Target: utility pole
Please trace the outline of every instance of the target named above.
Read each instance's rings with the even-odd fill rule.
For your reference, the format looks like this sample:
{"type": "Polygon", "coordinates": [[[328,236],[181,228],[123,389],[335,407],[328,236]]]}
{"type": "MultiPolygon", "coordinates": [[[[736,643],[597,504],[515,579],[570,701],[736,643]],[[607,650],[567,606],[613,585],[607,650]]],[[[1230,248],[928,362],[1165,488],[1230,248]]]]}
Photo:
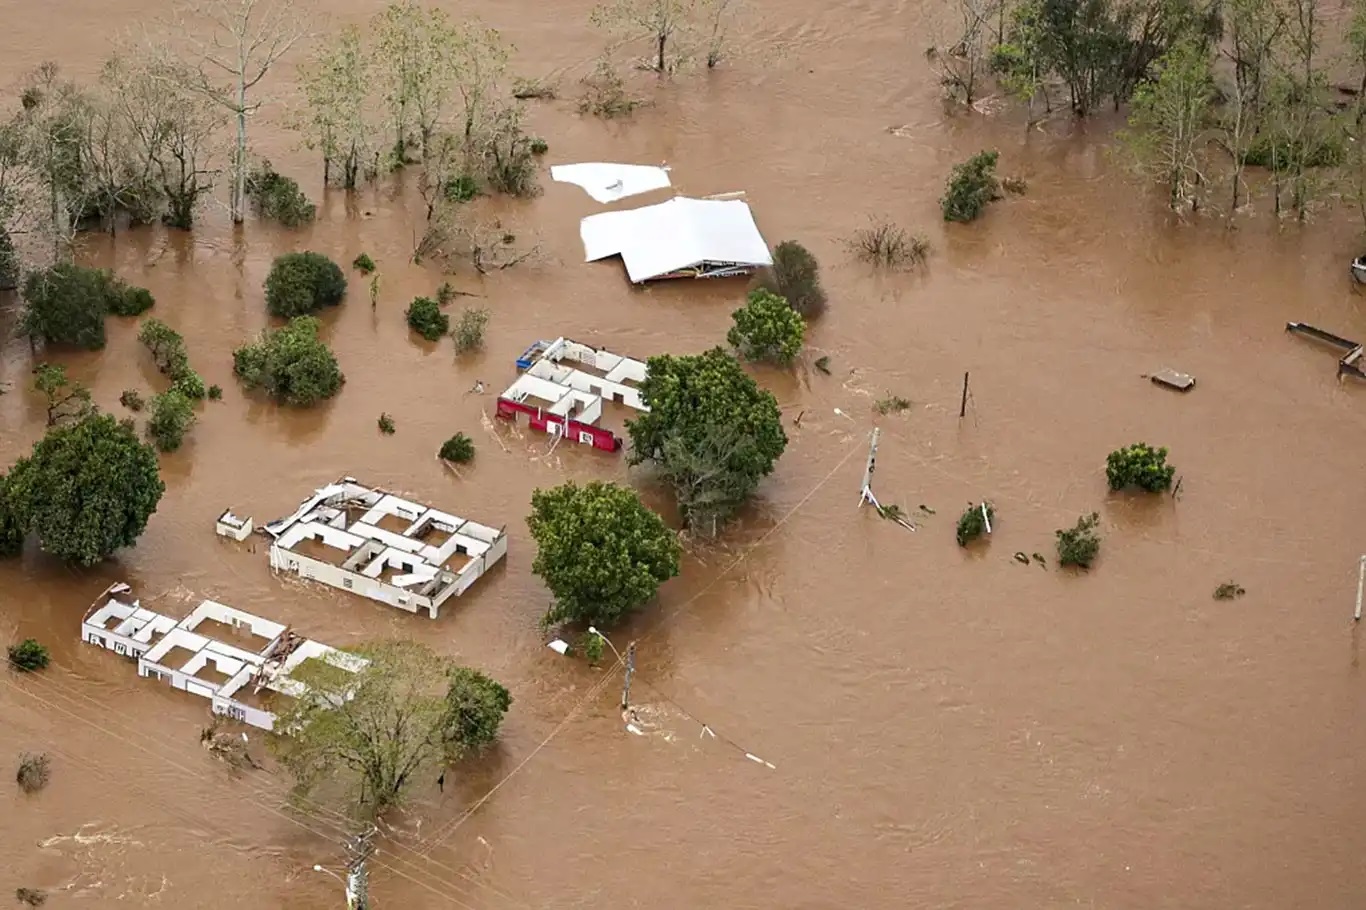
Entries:
{"type": "Polygon", "coordinates": [[[871,489],[871,485],[875,468],[875,463],[880,432],[880,428],[874,428],[870,441],[870,448],[862,481],[860,493],[859,507],[866,503],[870,503],[876,507],[881,508],[871,489]]]}
{"type": "Polygon", "coordinates": [[[348,910],[371,910],[368,895],[368,871],[365,864],[375,850],[370,840],[377,830],[372,824],[366,831],[355,836],[347,845],[350,856],[347,865],[346,892],[348,910]]]}
{"type": "Polygon", "coordinates": [[[965,417],[968,398],[969,384],[969,372],[965,371],[963,385],[960,407],[960,419],[965,417]]]}
{"type": "Polygon", "coordinates": [[[1359,575],[1357,595],[1354,617],[1354,621],[1360,621],[1362,616],[1363,602],[1363,594],[1366,593],[1366,555],[1363,555],[1360,560],[1359,567],[1359,575]]]}
{"type": "Polygon", "coordinates": [[[625,670],[624,683],[621,703],[621,707],[624,712],[629,706],[629,698],[631,682],[635,667],[636,642],[632,641],[628,646],[625,661],[626,666],[625,670]]]}

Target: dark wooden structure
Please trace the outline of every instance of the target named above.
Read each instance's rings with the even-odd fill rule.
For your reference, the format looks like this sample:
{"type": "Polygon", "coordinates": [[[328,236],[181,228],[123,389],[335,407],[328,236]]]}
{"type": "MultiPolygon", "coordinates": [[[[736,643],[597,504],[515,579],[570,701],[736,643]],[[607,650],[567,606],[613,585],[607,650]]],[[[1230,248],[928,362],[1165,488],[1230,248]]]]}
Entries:
{"type": "Polygon", "coordinates": [[[1347,375],[1366,380],[1366,374],[1360,365],[1363,354],[1363,344],[1353,341],[1304,323],[1288,322],[1286,326],[1287,331],[1303,335],[1337,348],[1346,352],[1339,361],[1338,370],[1338,378],[1347,375]]]}

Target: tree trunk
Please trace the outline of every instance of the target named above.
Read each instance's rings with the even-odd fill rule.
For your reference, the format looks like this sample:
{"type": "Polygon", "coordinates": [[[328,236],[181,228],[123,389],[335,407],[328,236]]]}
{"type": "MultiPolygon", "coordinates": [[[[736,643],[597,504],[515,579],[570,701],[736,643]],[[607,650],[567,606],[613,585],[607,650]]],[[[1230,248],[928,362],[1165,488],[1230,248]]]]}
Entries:
{"type": "Polygon", "coordinates": [[[657,37],[657,71],[661,73],[665,72],[666,63],[665,60],[665,52],[667,36],[665,32],[661,31],[657,37]]]}
{"type": "Polygon", "coordinates": [[[246,89],[243,77],[239,75],[237,91],[236,120],[236,145],[233,166],[233,183],[230,199],[231,216],[234,223],[239,224],[244,221],[244,201],[245,197],[247,133],[246,120],[246,89]]]}

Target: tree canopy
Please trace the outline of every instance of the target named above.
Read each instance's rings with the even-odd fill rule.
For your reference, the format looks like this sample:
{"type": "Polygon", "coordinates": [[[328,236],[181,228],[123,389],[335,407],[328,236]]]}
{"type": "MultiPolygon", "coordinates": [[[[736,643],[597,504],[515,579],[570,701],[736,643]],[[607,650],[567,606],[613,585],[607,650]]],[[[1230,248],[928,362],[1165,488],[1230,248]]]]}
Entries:
{"type": "Polygon", "coordinates": [[[646,379],[641,385],[642,399],[651,410],[626,424],[632,441],[631,464],[652,463],[672,487],[687,525],[712,532],[718,521],[728,518],[772,471],[787,442],[778,405],[772,394],[760,388],[723,349],[716,348],[699,355],[653,357],[648,362],[646,379]]]}
{"type": "Polygon", "coordinates": [[[185,436],[196,420],[191,398],[179,389],[174,387],[166,392],[153,398],[151,407],[152,411],[147,427],[147,434],[161,452],[170,452],[177,450],[182,444],[185,436]]]}
{"type": "Polygon", "coordinates": [[[940,204],[945,221],[968,222],[977,218],[991,202],[1000,198],[1000,186],[994,172],[999,153],[995,151],[982,151],[954,167],[940,204]]]}
{"type": "Polygon", "coordinates": [[[8,526],[36,536],[43,549],[71,564],[91,567],[121,547],[132,545],[144,530],[165,489],[160,478],[155,451],[138,438],[131,421],[118,422],[110,415],[96,414],[69,426],[53,427],[28,456],[20,459],[10,471],[3,490],[10,517],[8,526]]]}
{"type": "Polygon", "coordinates": [[[345,294],[348,283],[340,267],[325,256],[316,252],[306,251],[286,254],[276,258],[265,283],[266,301],[271,315],[287,318],[311,314],[326,306],[339,305],[345,294]]]}
{"type": "Polygon", "coordinates": [[[532,497],[532,512],[527,521],[538,548],[532,570],[542,578],[556,599],[546,616],[548,622],[579,621],[608,626],[652,599],[661,583],[678,574],[681,549],[676,536],[656,514],[643,505],[634,491],[611,483],[593,482],[583,486],[571,482],[549,490],[537,490],[532,497]]]}
{"type": "Polygon", "coordinates": [[[801,351],[805,334],[805,323],[801,315],[789,305],[786,299],[765,289],[759,288],[750,292],[745,306],[733,312],[733,326],[728,332],[727,341],[748,360],[765,361],[781,365],[789,365],[801,351]]]}
{"type": "Polygon", "coordinates": [[[319,322],[315,317],[297,317],[279,330],[266,330],[255,343],[234,350],[234,372],[249,389],[262,389],[279,403],[308,406],[331,397],[340,391],[345,379],[331,350],[318,338],[319,322]]]}
{"type": "Polygon", "coordinates": [[[773,265],[761,273],[758,284],[786,300],[791,307],[805,318],[809,319],[819,315],[824,311],[827,303],[827,296],[820,279],[818,262],[812,253],[800,243],[791,240],[782,242],[772,251],[773,265]]]}
{"type": "Polygon", "coordinates": [[[478,672],[461,666],[421,644],[405,641],[390,641],[356,649],[353,653],[370,663],[355,675],[318,659],[303,662],[291,675],[308,689],[278,716],[277,729],[291,732],[274,743],[284,766],[294,775],[299,792],[307,793],[328,782],[351,786],[356,809],[365,814],[376,813],[400,804],[413,781],[458,758],[468,749],[491,743],[513,698],[504,687],[478,672]]]}

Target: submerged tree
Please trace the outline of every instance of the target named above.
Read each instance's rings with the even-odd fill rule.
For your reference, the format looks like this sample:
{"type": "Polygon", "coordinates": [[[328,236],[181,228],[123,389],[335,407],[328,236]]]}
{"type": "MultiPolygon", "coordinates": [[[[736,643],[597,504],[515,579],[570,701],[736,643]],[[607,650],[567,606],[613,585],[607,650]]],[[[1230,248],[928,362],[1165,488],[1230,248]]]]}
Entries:
{"type": "Polygon", "coordinates": [[[235,121],[235,137],[231,166],[230,210],[233,221],[240,224],[245,218],[249,118],[259,110],[263,101],[256,97],[256,89],[279,60],[309,32],[306,21],[293,0],[183,0],[179,10],[180,42],[189,47],[194,55],[183,66],[168,71],[185,86],[224,108],[235,121]]]}
{"type": "Polygon", "coordinates": [[[551,490],[537,490],[532,497],[532,512],[527,521],[538,551],[532,568],[544,581],[556,599],[545,616],[548,623],[575,621],[608,626],[653,599],[661,583],[678,574],[681,551],[676,534],[629,489],[608,483],[594,482],[581,486],[572,481],[551,490]]]}
{"type": "Polygon", "coordinates": [[[590,17],[594,24],[631,38],[649,39],[652,49],[650,64],[657,73],[668,73],[677,69],[685,60],[687,51],[681,39],[693,26],[701,0],[612,0],[595,8],[590,17]]]}
{"type": "Polygon", "coordinates": [[[354,793],[353,809],[360,815],[374,815],[401,804],[413,781],[432,775],[469,749],[491,743],[512,700],[505,687],[416,642],[392,641],[361,648],[347,654],[304,661],[290,676],[305,687],[279,718],[277,728],[291,733],[274,741],[283,765],[294,775],[299,793],[308,794],[324,784],[347,784],[354,793]],[[369,662],[355,673],[346,668],[352,654],[369,662]]]}
{"type": "Polygon", "coordinates": [[[90,567],[122,547],[131,546],[143,532],[165,489],[159,475],[155,451],[137,437],[131,421],[119,422],[107,414],[94,414],[72,425],[52,428],[27,457],[19,459],[8,474],[3,493],[16,525],[26,533],[35,535],[44,550],[73,565],[90,567]]]}
{"type": "Polygon", "coordinates": [[[1208,52],[1189,40],[1180,43],[1159,61],[1157,80],[1140,85],[1133,99],[1128,130],[1120,135],[1128,151],[1132,168],[1138,174],[1163,186],[1167,190],[1169,206],[1175,211],[1198,210],[1202,189],[1207,182],[1203,160],[1215,91],[1208,52]]]}
{"type": "Polygon", "coordinates": [[[300,406],[310,406],[331,397],[339,392],[345,380],[333,353],[318,337],[320,322],[315,316],[296,317],[280,330],[263,332],[257,342],[234,350],[234,372],[249,389],[262,389],[279,403],[300,406]]]}
{"type": "Polygon", "coordinates": [[[765,289],[759,288],[750,292],[745,306],[733,312],[732,317],[734,324],[727,334],[727,342],[735,347],[746,360],[765,361],[780,365],[792,364],[801,350],[805,334],[805,323],[801,315],[790,307],[787,300],[765,289]]]}
{"type": "Polygon", "coordinates": [[[712,534],[754,491],[762,479],[772,471],[787,442],[776,400],[741,369],[736,360],[718,347],[699,355],[652,357],[647,363],[647,377],[641,385],[642,398],[650,410],[626,424],[632,441],[631,464],[651,463],[671,486],[688,527],[712,534]]]}
{"type": "Polygon", "coordinates": [[[322,154],[325,184],[335,180],[345,189],[354,189],[362,176],[372,180],[378,172],[378,153],[373,150],[373,141],[377,130],[370,103],[376,71],[374,60],[362,41],[360,30],[354,26],[347,26],[317,52],[312,61],[301,70],[302,86],[309,108],[309,145],[322,154]]]}
{"type": "Polygon", "coordinates": [[[63,366],[44,363],[35,368],[34,388],[44,396],[46,403],[46,426],[50,428],[65,423],[79,422],[94,413],[95,409],[89,389],[82,384],[69,379],[63,366]]]}

